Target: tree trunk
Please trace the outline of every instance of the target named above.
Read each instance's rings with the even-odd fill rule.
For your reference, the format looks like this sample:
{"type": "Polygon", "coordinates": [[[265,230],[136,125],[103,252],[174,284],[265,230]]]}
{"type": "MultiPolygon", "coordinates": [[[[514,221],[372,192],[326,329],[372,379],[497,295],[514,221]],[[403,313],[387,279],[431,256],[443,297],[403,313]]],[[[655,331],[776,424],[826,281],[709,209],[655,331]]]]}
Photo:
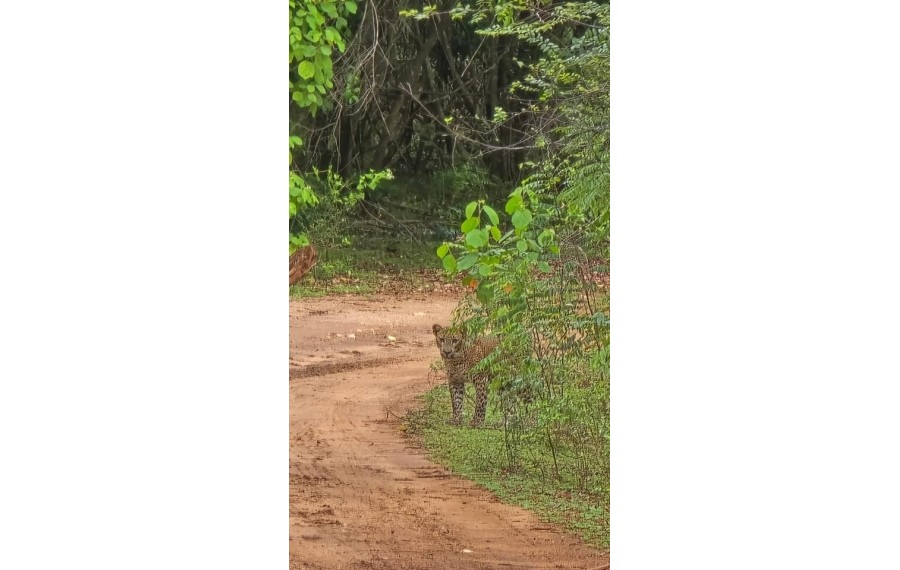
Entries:
{"type": "Polygon", "coordinates": [[[293,285],[300,281],[315,265],[317,260],[317,250],[311,245],[307,245],[299,248],[289,259],[289,285],[293,285]]]}
{"type": "MultiPolygon", "coordinates": [[[[372,161],[375,169],[380,170],[386,167],[390,157],[396,150],[394,146],[398,139],[404,133],[401,127],[404,109],[409,107],[410,100],[408,95],[404,92],[399,92],[391,109],[384,121],[384,131],[372,161]]],[[[421,94],[421,79],[423,72],[423,65],[427,65],[427,57],[438,41],[438,34],[432,27],[432,33],[421,45],[419,51],[414,59],[404,66],[407,70],[399,85],[407,88],[414,98],[418,99],[421,94]]]]}

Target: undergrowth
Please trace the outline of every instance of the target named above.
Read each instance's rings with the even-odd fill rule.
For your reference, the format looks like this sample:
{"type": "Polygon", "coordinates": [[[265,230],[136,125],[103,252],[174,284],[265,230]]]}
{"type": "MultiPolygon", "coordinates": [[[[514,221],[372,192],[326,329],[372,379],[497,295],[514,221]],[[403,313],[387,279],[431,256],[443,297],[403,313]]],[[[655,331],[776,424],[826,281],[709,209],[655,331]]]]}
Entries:
{"type": "Polygon", "coordinates": [[[312,271],[299,283],[290,288],[290,297],[315,297],[333,294],[370,294],[382,292],[413,291],[431,290],[446,283],[440,269],[440,262],[432,255],[437,243],[385,238],[356,238],[348,245],[338,245],[331,247],[319,248],[319,259],[312,271]]]}
{"type": "Polygon", "coordinates": [[[380,183],[378,189],[369,193],[365,199],[356,196],[350,205],[327,195],[321,196],[321,203],[314,209],[306,210],[292,218],[291,231],[304,234],[317,249],[319,256],[316,266],[301,282],[290,288],[290,297],[313,297],[334,294],[370,294],[384,292],[431,291],[447,284],[440,260],[433,255],[437,247],[446,240],[460,237],[458,218],[462,211],[459,203],[471,198],[497,194],[498,189],[481,173],[460,169],[456,171],[439,172],[429,177],[398,177],[380,183]]]}
{"type": "MultiPolygon", "coordinates": [[[[601,549],[609,548],[609,514],[604,506],[604,492],[600,486],[580,485],[575,480],[555,478],[542,467],[547,450],[539,442],[533,441],[521,444],[521,467],[514,471],[509,470],[505,452],[502,414],[493,405],[489,405],[484,427],[478,428],[452,426],[447,423],[450,413],[450,400],[447,385],[443,384],[432,389],[424,395],[424,408],[410,413],[405,419],[405,430],[407,435],[419,441],[428,451],[432,460],[471,480],[493,493],[505,502],[533,511],[544,521],[560,525],[580,537],[587,543],[601,549]]],[[[471,418],[474,398],[474,388],[467,384],[466,410],[471,418]]],[[[560,470],[576,470],[577,465],[565,465],[577,459],[559,455],[560,470]]]]}

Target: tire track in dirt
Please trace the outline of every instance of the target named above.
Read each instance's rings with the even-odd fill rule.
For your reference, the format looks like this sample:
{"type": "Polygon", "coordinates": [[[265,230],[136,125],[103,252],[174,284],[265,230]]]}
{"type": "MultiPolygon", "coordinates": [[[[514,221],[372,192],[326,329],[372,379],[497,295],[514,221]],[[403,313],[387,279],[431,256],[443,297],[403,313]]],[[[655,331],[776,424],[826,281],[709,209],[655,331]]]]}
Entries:
{"type": "Polygon", "coordinates": [[[290,569],[351,569],[434,570],[477,569],[600,569],[608,567],[609,555],[586,546],[578,539],[555,529],[524,510],[503,504],[486,491],[431,462],[398,432],[396,417],[419,405],[416,398],[438,380],[429,377],[429,364],[438,357],[431,340],[431,323],[447,323],[456,300],[449,297],[385,297],[368,299],[335,297],[291,302],[291,368],[290,509],[290,569]]]}
{"type": "Polygon", "coordinates": [[[322,362],[290,368],[290,379],[298,378],[302,376],[306,378],[328,374],[334,374],[340,372],[344,372],[361,368],[369,368],[383,366],[416,360],[415,356],[409,356],[405,358],[399,357],[373,358],[348,360],[333,362],[322,362]]]}

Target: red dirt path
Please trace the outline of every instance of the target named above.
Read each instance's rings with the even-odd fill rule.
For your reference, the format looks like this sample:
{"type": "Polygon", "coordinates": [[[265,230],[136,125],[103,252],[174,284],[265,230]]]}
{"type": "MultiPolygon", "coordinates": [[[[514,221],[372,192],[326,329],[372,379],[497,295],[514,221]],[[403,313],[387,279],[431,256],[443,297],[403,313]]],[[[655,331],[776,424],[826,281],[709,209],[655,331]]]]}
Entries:
{"type": "Polygon", "coordinates": [[[608,569],[609,555],[584,545],[579,539],[546,524],[528,511],[500,503],[492,494],[430,462],[421,449],[413,447],[400,433],[398,418],[419,404],[416,399],[437,380],[429,378],[429,364],[438,358],[431,331],[432,323],[448,323],[457,298],[430,294],[426,296],[332,297],[291,302],[290,457],[290,569],[389,569],[393,570],[516,569],[608,569]]]}

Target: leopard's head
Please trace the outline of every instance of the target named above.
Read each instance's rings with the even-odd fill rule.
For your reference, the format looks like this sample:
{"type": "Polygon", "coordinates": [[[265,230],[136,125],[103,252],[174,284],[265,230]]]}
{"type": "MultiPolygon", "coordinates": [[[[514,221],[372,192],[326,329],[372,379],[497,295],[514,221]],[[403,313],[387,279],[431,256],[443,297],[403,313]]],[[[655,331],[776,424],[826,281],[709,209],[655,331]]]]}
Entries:
{"type": "Polygon", "coordinates": [[[462,348],[462,339],[459,335],[453,334],[446,328],[438,324],[433,324],[433,332],[435,336],[436,344],[440,351],[443,358],[453,358],[462,348]]]}

